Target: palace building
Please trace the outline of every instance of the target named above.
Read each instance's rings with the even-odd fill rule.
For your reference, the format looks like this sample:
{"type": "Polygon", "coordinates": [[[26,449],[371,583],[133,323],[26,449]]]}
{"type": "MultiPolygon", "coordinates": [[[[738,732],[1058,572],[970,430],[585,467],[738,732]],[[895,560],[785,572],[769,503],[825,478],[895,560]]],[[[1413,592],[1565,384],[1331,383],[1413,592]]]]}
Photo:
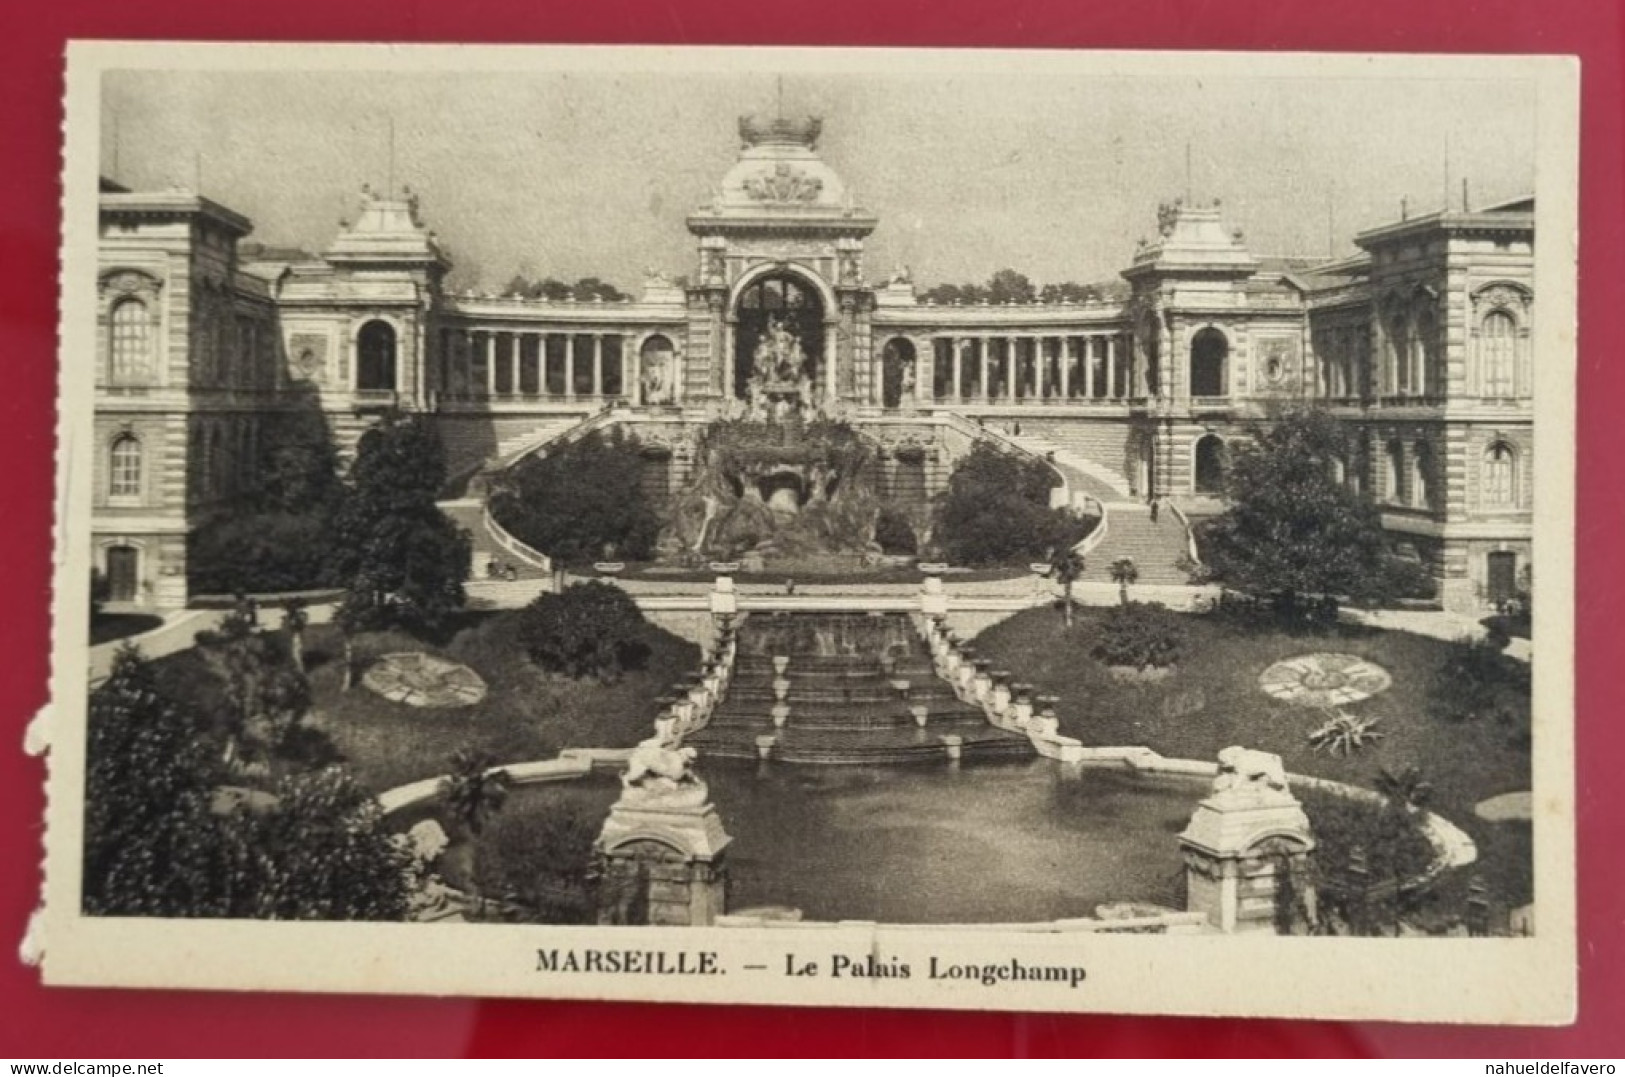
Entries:
{"type": "Polygon", "coordinates": [[[878,280],[865,261],[865,241],[880,226],[818,152],[818,120],[744,118],[739,152],[712,199],[686,217],[696,256],[680,278],[651,274],[631,301],[559,301],[447,291],[448,259],[410,192],[364,192],[359,214],[318,254],[249,246],[250,220],[192,191],[141,192],[101,185],[93,542],[117,601],[159,608],[187,602],[186,536],[251,488],[278,416],[298,407],[320,409],[342,454],[385,408],[433,413],[457,474],[506,462],[584,423],[632,425],[648,457],[648,488],[673,492],[687,476],[697,432],[714,417],[793,402],[845,417],[880,442],[888,497],[920,503],[939,487],[956,457],[981,437],[1052,460],[1075,497],[1096,500],[1108,511],[1108,536],[1090,556],[1092,578],[1116,556],[1134,555],[1144,581],[1182,581],[1188,519],[1217,511],[1229,444],[1285,402],[1320,403],[1357,433],[1340,477],[1375,497],[1396,546],[1427,564],[1448,607],[1471,611],[1513,593],[1530,560],[1534,199],[1413,217],[1357,234],[1358,255],[1330,262],[1255,256],[1216,205],[1163,204],[1155,237],[1132,251],[1120,283],[1085,302],[953,305],[924,303],[906,271],[878,280]],[[1166,503],[1177,527],[1147,527],[1150,498],[1166,503]]]}

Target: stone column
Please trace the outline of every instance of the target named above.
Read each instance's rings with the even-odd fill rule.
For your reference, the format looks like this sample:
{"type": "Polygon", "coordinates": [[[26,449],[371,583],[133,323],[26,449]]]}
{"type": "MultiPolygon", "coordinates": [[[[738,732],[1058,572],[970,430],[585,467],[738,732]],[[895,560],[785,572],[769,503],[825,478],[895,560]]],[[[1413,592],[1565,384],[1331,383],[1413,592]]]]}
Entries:
{"type": "Polygon", "coordinates": [[[1048,349],[1046,345],[1048,338],[1036,336],[1033,340],[1033,357],[1035,368],[1035,394],[1037,399],[1041,404],[1047,398],[1047,387],[1048,349]]]}
{"type": "Polygon", "coordinates": [[[1218,770],[1209,797],[1200,803],[1179,839],[1186,866],[1187,910],[1205,914],[1214,927],[1225,933],[1275,933],[1282,912],[1295,924],[1315,921],[1315,901],[1305,868],[1315,843],[1302,807],[1290,792],[1280,757],[1232,746],[1220,752],[1218,770]],[[1277,907],[1290,899],[1292,909],[1277,907]]]}
{"type": "Polygon", "coordinates": [[[603,333],[593,333],[592,338],[592,394],[594,398],[603,398],[603,333]]]}
{"type": "Polygon", "coordinates": [[[936,347],[939,338],[926,336],[925,341],[927,348],[923,354],[917,343],[915,348],[914,369],[914,400],[915,404],[932,403],[935,397],[935,383],[938,353],[936,347]]]}
{"type": "Polygon", "coordinates": [[[1070,336],[1061,339],[1061,351],[1058,357],[1060,372],[1060,397],[1063,402],[1070,401],[1071,379],[1070,372],[1077,353],[1076,342],[1077,338],[1070,336]]]}
{"type": "Polygon", "coordinates": [[[521,393],[521,376],[522,336],[517,332],[509,333],[510,397],[518,397],[521,393]]]}
{"type": "Polygon", "coordinates": [[[1111,399],[1117,399],[1117,370],[1116,351],[1117,337],[1114,335],[1105,337],[1105,354],[1106,398],[1111,399]]]}
{"type": "Polygon", "coordinates": [[[1017,399],[1019,352],[1018,342],[1019,338],[1007,336],[1004,338],[1005,346],[1005,357],[1004,366],[1006,382],[1006,398],[1009,403],[1015,403],[1017,399]]]}
{"type": "Polygon", "coordinates": [[[985,403],[990,402],[990,395],[991,337],[981,337],[979,341],[979,390],[981,401],[985,403]]]}
{"type": "Polygon", "coordinates": [[[564,380],[565,396],[567,400],[573,400],[575,396],[575,344],[576,336],[572,334],[564,334],[564,380]]]}
{"type": "Polygon", "coordinates": [[[484,331],[485,354],[486,360],[486,398],[494,398],[496,394],[496,336],[495,331],[484,331]]]}
{"type": "Polygon", "coordinates": [[[642,385],[641,357],[635,349],[635,334],[625,332],[622,336],[621,356],[623,396],[633,405],[640,405],[644,403],[642,385]]]}
{"type": "Polygon", "coordinates": [[[952,350],[952,383],[949,395],[949,400],[954,403],[962,403],[963,369],[963,353],[966,342],[961,338],[951,338],[952,350]]]}
{"type": "Polygon", "coordinates": [[[646,758],[647,775],[634,781],[624,781],[621,795],[606,818],[595,846],[601,868],[598,922],[602,924],[633,924],[707,926],[725,912],[727,868],[724,851],[731,842],[711,801],[705,783],[694,776],[678,751],[679,743],[665,740],[658,735],[634,748],[634,759],[646,758]]]}
{"type": "Polygon", "coordinates": [[[833,406],[837,400],[838,388],[838,380],[836,367],[838,351],[836,338],[839,332],[839,322],[830,322],[825,324],[824,349],[824,389],[826,406],[833,406]]]}

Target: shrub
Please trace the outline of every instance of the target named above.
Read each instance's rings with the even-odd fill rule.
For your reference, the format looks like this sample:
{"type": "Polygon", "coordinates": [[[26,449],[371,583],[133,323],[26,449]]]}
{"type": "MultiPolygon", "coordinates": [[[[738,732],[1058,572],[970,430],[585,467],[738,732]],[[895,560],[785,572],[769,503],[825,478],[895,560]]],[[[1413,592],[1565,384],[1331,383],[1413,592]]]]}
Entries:
{"type": "Polygon", "coordinates": [[[519,643],[531,660],[543,668],[575,678],[593,676],[607,683],[618,679],[624,670],[640,666],[649,651],[642,638],[646,623],[634,600],[618,587],[596,580],[571,585],[560,592],[542,594],[521,612],[519,623],[519,643]]]}
{"type": "Polygon", "coordinates": [[[914,554],[918,552],[915,532],[904,512],[888,505],[881,509],[876,521],[875,540],[884,552],[898,554],[914,554]]]}
{"type": "Polygon", "coordinates": [[[1528,665],[1501,653],[1503,641],[1492,639],[1457,643],[1435,672],[1429,691],[1429,709],[1435,717],[1449,721],[1464,721],[1490,719],[1518,726],[1528,726],[1531,685],[1528,665]]]}
{"type": "Polygon", "coordinates": [[[959,461],[937,506],[934,538],[945,556],[954,563],[973,567],[1047,560],[1049,550],[1072,547],[1091,531],[1094,521],[1069,510],[1049,508],[1049,491],[1059,480],[1044,463],[1002,452],[984,443],[977,443],[969,455],[959,461]]]}
{"type": "Polygon", "coordinates": [[[1437,593],[1437,584],[1426,564],[1418,559],[1391,553],[1383,559],[1381,571],[1384,577],[1384,584],[1379,590],[1383,593],[1396,599],[1433,600],[1437,593]]]}
{"type": "Polygon", "coordinates": [[[227,515],[189,535],[188,566],[191,590],[206,594],[228,594],[240,591],[257,593],[307,590],[331,584],[330,558],[333,545],[331,528],[326,517],[278,511],[227,515]]]}
{"type": "Polygon", "coordinates": [[[1401,889],[1401,884],[1421,876],[1431,867],[1436,853],[1421,827],[1419,817],[1392,800],[1378,801],[1355,799],[1315,789],[1303,789],[1295,791],[1309,820],[1316,843],[1314,858],[1321,913],[1341,922],[1352,934],[1386,934],[1394,920],[1405,913],[1412,898],[1401,889]]]}
{"type": "Polygon", "coordinates": [[[498,522],[518,539],[564,564],[580,564],[604,559],[646,560],[652,557],[662,524],[643,492],[643,462],[637,441],[617,429],[608,437],[596,431],[546,454],[529,456],[513,467],[491,501],[491,510],[498,522]]]}
{"type": "Polygon", "coordinates": [[[1186,632],[1177,615],[1161,604],[1131,602],[1106,609],[1100,621],[1100,634],[1093,650],[1094,657],[1108,666],[1123,666],[1139,669],[1172,666],[1183,656],[1186,640],[1186,632]]]}

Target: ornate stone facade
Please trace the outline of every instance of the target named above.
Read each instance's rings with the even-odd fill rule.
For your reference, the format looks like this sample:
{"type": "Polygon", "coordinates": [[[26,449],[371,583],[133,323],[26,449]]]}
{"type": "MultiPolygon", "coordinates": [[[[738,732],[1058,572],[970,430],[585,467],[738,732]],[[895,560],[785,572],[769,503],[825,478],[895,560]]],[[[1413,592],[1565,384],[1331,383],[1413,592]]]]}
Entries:
{"type": "Polygon", "coordinates": [[[864,245],[879,223],[817,150],[821,124],[809,119],[746,117],[738,157],[710,198],[685,219],[696,253],[682,286],[653,270],[629,302],[553,301],[446,291],[447,260],[410,192],[365,193],[359,213],[321,254],[249,249],[247,219],[190,192],[138,193],[103,187],[99,321],[96,545],[120,600],[157,607],[185,602],[184,538],[252,480],[270,414],[310,406],[324,413],[343,454],[380,409],[397,406],[438,415],[455,471],[508,455],[538,434],[617,403],[629,419],[678,429],[659,461],[666,486],[681,483],[685,449],[680,429],[747,399],[763,344],[797,357],[798,398],[887,431],[901,484],[928,484],[946,474],[962,421],[1020,434],[1089,465],[1106,487],[1138,500],[1161,496],[1194,515],[1215,511],[1229,444],[1281,402],[1318,401],[1359,433],[1342,477],[1377,497],[1387,530],[1441,579],[1446,604],[1467,610],[1510,593],[1529,562],[1532,500],[1533,200],[1418,217],[1360,233],[1358,255],[1334,261],[1254,256],[1216,204],[1156,206],[1156,238],[1141,241],[1119,283],[1094,289],[1086,302],[951,306],[921,302],[907,270],[873,282],[864,245]]]}

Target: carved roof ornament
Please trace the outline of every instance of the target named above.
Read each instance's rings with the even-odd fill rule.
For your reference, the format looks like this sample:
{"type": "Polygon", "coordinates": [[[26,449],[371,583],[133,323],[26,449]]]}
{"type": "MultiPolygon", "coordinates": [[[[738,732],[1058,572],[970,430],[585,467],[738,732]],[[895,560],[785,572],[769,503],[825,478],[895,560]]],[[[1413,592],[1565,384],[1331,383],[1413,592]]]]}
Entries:
{"type": "Polygon", "coordinates": [[[815,148],[822,129],[822,119],[816,116],[788,117],[781,114],[773,116],[749,115],[739,117],[738,128],[740,139],[747,147],[768,144],[784,144],[803,145],[811,149],[815,148]]]}
{"type": "Polygon", "coordinates": [[[155,294],[161,285],[157,278],[136,269],[121,269],[104,274],[100,282],[102,293],[122,295],[155,294]]]}
{"type": "Polygon", "coordinates": [[[817,199],[822,189],[823,179],[810,175],[786,162],[776,162],[770,171],[764,171],[744,181],[743,188],[749,197],[758,201],[777,203],[811,202],[817,199]]]}
{"type": "Polygon", "coordinates": [[[1165,237],[1170,236],[1178,222],[1183,204],[1183,199],[1176,199],[1171,202],[1160,203],[1157,212],[1158,228],[1159,234],[1165,237]]]}

